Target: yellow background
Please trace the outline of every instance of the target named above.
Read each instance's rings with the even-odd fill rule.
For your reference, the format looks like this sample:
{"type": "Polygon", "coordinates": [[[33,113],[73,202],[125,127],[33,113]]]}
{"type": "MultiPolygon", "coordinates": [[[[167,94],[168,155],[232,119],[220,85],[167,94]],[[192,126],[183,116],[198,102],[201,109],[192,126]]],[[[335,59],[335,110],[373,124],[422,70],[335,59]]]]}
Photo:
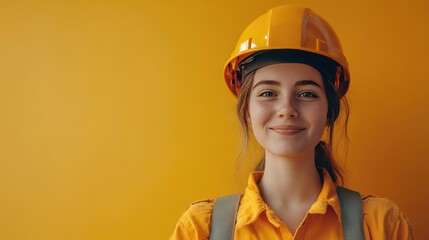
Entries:
{"type": "Polygon", "coordinates": [[[240,191],[248,172],[243,173],[236,179],[236,154],[238,150],[239,134],[234,111],[235,99],[227,90],[222,77],[222,68],[242,30],[255,18],[270,8],[286,2],[307,4],[330,22],[342,41],[351,69],[351,115],[349,125],[350,144],[346,162],[348,173],[348,185],[364,193],[373,193],[390,198],[400,205],[412,222],[416,239],[428,239],[427,218],[429,214],[427,205],[429,177],[428,139],[429,133],[429,61],[428,4],[426,0],[403,1],[387,0],[324,0],[282,1],[278,0],[162,1],[149,0],[83,1],[1,1],[0,8],[0,239],[168,239],[180,215],[192,201],[240,191]]]}

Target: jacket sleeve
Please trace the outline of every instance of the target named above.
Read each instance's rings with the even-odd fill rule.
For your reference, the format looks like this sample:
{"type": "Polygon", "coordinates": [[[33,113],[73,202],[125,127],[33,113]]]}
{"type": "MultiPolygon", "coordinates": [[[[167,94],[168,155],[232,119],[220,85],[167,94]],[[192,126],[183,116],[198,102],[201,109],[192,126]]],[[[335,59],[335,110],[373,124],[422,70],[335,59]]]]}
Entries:
{"type": "Polygon", "coordinates": [[[396,219],[392,219],[390,234],[391,235],[390,239],[413,239],[413,237],[411,225],[408,219],[403,212],[399,209],[397,215],[396,219]]]}
{"type": "Polygon", "coordinates": [[[170,240],[183,240],[187,239],[192,240],[196,240],[198,239],[198,235],[196,233],[195,229],[188,227],[190,226],[183,221],[185,220],[181,218],[176,225],[175,229],[173,233],[170,238],[170,240]]]}
{"type": "Polygon", "coordinates": [[[212,200],[205,200],[203,201],[195,202],[189,207],[181,217],[176,225],[175,230],[169,240],[207,240],[209,235],[210,229],[210,223],[212,210],[214,205],[212,200]]]}
{"type": "Polygon", "coordinates": [[[384,239],[388,240],[392,239],[401,240],[413,240],[412,228],[408,219],[399,207],[394,203],[388,199],[372,196],[364,197],[364,230],[366,239],[384,239]]]}

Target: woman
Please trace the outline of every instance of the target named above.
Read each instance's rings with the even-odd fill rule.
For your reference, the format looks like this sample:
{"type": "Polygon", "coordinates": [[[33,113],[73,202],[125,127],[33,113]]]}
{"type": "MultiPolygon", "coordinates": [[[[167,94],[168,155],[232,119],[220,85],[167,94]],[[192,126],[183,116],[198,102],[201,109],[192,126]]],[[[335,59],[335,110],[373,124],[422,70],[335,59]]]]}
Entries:
{"type": "MultiPolygon", "coordinates": [[[[329,24],[309,9],[296,6],[285,5],[273,9],[252,22],[241,36],[235,50],[225,66],[225,79],[232,93],[238,97],[237,112],[247,142],[251,133],[263,148],[265,153],[263,160],[258,166],[258,170],[250,175],[247,189],[240,200],[234,232],[234,239],[343,239],[342,211],[336,187],[342,182],[341,172],[331,153],[334,127],[342,109],[347,120],[348,108],[345,96],[349,85],[349,69],[338,39],[329,24]]],[[[389,200],[372,196],[362,196],[363,210],[363,234],[366,239],[412,239],[412,232],[408,220],[398,207],[389,200]]],[[[171,239],[208,239],[214,201],[208,200],[192,204],[179,220],[171,239]]]]}

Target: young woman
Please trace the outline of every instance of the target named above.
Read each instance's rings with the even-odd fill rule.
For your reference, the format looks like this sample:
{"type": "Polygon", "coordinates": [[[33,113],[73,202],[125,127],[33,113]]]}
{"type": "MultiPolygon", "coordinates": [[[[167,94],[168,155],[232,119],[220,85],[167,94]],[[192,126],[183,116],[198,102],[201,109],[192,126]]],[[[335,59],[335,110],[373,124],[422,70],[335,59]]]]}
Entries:
{"type": "MultiPolygon", "coordinates": [[[[338,39],[329,24],[309,9],[296,6],[285,5],[272,9],[251,23],[241,36],[234,52],[225,67],[225,79],[232,93],[238,97],[237,112],[247,142],[251,133],[265,151],[263,160],[258,166],[258,171],[253,172],[249,177],[248,186],[240,200],[234,232],[234,239],[344,239],[342,220],[342,211],[336,187],[342,182],[341,172],[331,153],[334,127],[341,111],[348,118],[348,108],[345,96],[349,85],[349,69],[338,39]]],[[[408,220],[398,207],[389,200],[373,196],[361,196],[363,207],[363,233],[366,239],[413,239],[408,220]]],[[[214,201],[208,200],[194,203],[187,210],[178,222],[171,239],[208,239],[211,231],[210,226],[214,201]]]]}

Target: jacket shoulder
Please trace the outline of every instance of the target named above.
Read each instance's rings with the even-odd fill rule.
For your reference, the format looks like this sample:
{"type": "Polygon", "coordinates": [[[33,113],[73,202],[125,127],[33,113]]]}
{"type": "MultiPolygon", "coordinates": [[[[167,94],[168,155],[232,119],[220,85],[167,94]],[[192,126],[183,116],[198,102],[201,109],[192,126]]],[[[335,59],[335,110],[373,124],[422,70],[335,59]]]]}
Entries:
{"type": "Polygon", "coordinates": [[[364,210],[364,215],[368,216],[377,217],[375,216],[395,217],[395,215],[399,214],[401,211],[397,204],[387,198],[381,197],[374,195],[363,195],[362,198],[364,210]]]}
{"type": "Polygon", "coordinates": [[[210,219],[214,204],[214,200],[210,199],[204,199],[206,200],[202,200],[196,201],[190,204],[190,205],[186,210],[184,214],[185,215],[189,216],[187,217],[199,218],[203,217],[204,218],[209,217],[210,219]]]}

